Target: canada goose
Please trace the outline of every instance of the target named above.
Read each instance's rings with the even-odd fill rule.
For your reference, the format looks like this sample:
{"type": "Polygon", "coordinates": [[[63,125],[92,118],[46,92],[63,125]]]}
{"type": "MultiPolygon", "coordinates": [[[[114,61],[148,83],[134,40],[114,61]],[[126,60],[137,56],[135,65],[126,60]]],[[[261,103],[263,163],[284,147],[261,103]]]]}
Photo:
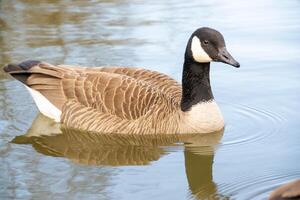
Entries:
{"type": "Polygon", "coordinates": [[[39,61],[26,61],[19,64],[9,64],[4,67],[4,71],[23,83],[31,94],[40,112],[46,116],[73,128],[104,133],[122,133],[145,134],[168,133],[174,134],[191,133],[207,133],[221,130],[224,126],[223,116],[214,100],[210,84],[209,74],[211,61],[217,61],[226,63],[238,68],[240,64],[227,52],[224,39],[221,33],[213,29],[205,27],[196,30],[191,36],[187,44],[183,66],[182,87],[178,82],[166,75],[157,72],[139,68],[117,67],[102,67],[98,68],[80,67],[65,65],[54,65],[39,61]]]}
{"type": "Polygon", "coordinates": [[[296,200],[297,199],[299,200],[300,198],[300,180],[297,180],[290,182],[281,186],[273,191],[270,195],[269,198],[269,200],[285,200],[292,199],[296,200]]]}

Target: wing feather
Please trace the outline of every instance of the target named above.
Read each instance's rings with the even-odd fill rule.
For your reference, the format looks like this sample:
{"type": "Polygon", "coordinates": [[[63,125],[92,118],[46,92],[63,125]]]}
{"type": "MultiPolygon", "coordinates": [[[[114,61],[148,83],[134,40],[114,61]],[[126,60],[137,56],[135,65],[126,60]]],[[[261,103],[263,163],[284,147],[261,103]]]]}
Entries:
{"type": "MultiPolygon", "coordinates": [[[[118,123],[123,125],[122,120],[135,120],[152,113],[167,113],[178,108],[181,95],[181,86],[173,79],[163,74],[148,70],[136,68],[116,67],[103,67],[97,68],[77,67],[65,65],[61,65],[55,66],[44,62],[34,61],[30,61],[15,65],[10,65],[4,69],[13,76],[31,88],[38,91],[59,109],[63,111],[62,116],[62,121],[68,124],[84,123],[97,128],[97,122],[93,122],[91,116],[101,119],[106,122],[114,122],[115,126],[118,127],[118,123]],[[164,108],[166,104],[170,109],[164,108]]],[[[131,123],[127,126],[133,126],[131,123]]]]}

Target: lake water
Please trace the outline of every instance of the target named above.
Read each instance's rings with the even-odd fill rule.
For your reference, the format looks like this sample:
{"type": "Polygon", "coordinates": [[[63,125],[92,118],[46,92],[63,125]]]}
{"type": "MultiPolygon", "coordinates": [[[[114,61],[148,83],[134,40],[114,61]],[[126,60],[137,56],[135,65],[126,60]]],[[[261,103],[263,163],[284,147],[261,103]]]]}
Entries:
{"type": "Polygon", "coordinates": [[[42,60],[56,64],[60,63],[93,66],[112,65],[139,66],[165,73],[179,81],[181,80],[183,56],[187,40],[192,32],[198,27],[207,26],[220,30],[226,39],[228,51],[241,63],[241,69],[236,69],[220,63],[212,63],[211,81],[214,95],[223,113],[226,123],[225,131],[205,136],[191,135],[182,137],[176,136],[143,137],[139,136],[104,136],[100,134],[84,133],[59,127],[39,114],[31,98],[20,83],[0,71],[0,199],[265,199],[272,189],[292,179],[300,178],[300,100],[300,0],[283,1],[269,0],[240,1],[236,0],[185,1],[110,0],[98,1],[18,0],[14,1],[0,0],[0,65],[30,59],[42,60]]]}

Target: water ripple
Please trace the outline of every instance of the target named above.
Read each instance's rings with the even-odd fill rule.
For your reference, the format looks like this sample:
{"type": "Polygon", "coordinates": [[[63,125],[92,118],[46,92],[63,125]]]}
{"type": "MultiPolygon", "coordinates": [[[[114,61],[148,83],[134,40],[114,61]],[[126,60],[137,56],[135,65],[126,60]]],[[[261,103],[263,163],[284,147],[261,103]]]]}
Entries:
{"type": "Polygon", "coordinates": [[[229,108],[230,106],[231,114],[231,120],[226,126],[226,131],[224,139],[222,142],[222,145],[229,146],[246,144],[265,140],[265,139],[273,136],[280,132],[284,123],[286,120],[283,116],[265,109],[260,108],[256,108],[240,104],[232,104],[226,103],[229,108]],[[244,122],[242,123],[236,123],[232,126],[232,122],[244,122]]]}
{"type": "Polygon", "coordinates": [[[229,195],[233,198],[231,199],[235,199],[234,197],[239,194],[243,194],[243,199],[266,199],[267,196],[272,190],[286,182],[296,179],[300,176],[300,172],[291,172],[282,174],[278,174],[270,173],[270,172],[264,176],[256,177],[256,179],[250,179],[246,177],[236,177],[233,183],[227,184],[218,184],[218,190],[225,194],[231,194],[229,195]]]}

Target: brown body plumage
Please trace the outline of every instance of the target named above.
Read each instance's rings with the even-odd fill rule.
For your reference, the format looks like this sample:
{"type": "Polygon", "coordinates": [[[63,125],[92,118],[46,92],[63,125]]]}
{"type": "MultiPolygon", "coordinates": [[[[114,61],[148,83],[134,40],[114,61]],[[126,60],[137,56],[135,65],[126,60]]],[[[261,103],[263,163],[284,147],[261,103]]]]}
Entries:
{"type": "MultiPolygon", "coordinates": [[[[27,61],[19,65],[9,65],[5,67],[5,71],[9,72],[13,76],[24,83],[33,90],[37,91],[45,97],[57,108],[61,111],[60,121],[70,127],[77,128],[83,130],[94,131],[106,133],[131,133],[144,134],[167,133],[195,133],[200,131],[188,124],[184,124],[183,120],[186,120],[187,113],[181,111],[180,106],[180,102],[182,90],[181,85],[171,78],[166,75],[156,72],[144,69],[120,67],[101,67],[97,68],[81,67],[62,65],[55,66],[44,62],[31,61],[27,61]]],[[[210,127],[216,122],[212,121],[204,128],[203,132],[213,132],[214,127],[210,127]]],[[[224,127],[221,123],[219,130],[224,127]]]]}

